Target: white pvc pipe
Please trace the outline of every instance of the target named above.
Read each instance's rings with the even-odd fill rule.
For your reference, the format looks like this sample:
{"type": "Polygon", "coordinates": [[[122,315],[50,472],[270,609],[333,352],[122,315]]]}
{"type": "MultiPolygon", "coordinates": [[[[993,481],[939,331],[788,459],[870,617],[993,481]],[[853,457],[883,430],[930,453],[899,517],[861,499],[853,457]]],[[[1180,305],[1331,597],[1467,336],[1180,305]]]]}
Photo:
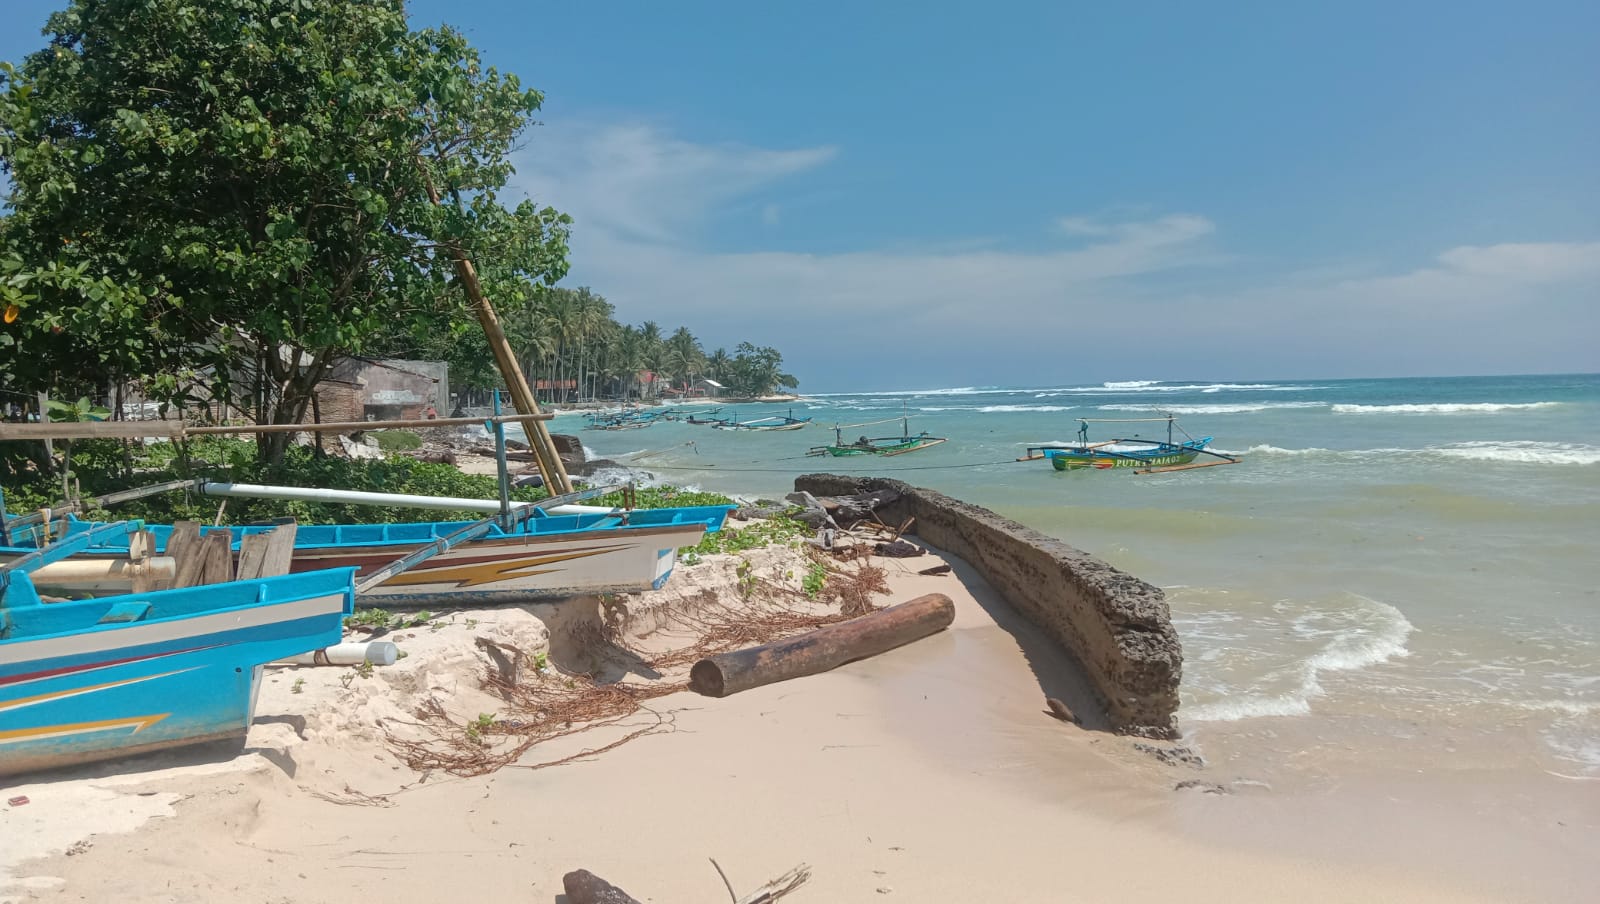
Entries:
{"type": "MultiPolygon", "coordinates": [[[[384,493],[330,489],[274,486],[215,482],[207,482],[202,485],[202,493],[211,496],[238,497],[332,503],[361,504],[468,511],[492,515],[500,511],[499,501],[491,500],[384,493]]],[[[559,505],[547,510],[552,514],[596,514],[623,511],[612,507],[578,505],[559,505]]],[[[534,503],[512,501],[512,509],[534,505],[534,503]]]]}
{"type": "MultiPolygon", "coordinates": [[[[314,488],[272,486],[213,482],[207,482],[201,487],[204,495],[333,503],[366,504],[405,507],[462,510],[492,514],[500,511],[499,501],[489,500],[314,488]]],[[[525,506],[531,503],[513,502],[512,508],[525,506]]]]}
{"type": "Polygon", "coordinates": [[[342,643],[325,649],[292,657],[282,661],[299,665],[321,665],[352,666],[367,663],[383,666],[393,665],[398,660],[398,646],[392,642],[375,641],[365,642],[342,643]]]}

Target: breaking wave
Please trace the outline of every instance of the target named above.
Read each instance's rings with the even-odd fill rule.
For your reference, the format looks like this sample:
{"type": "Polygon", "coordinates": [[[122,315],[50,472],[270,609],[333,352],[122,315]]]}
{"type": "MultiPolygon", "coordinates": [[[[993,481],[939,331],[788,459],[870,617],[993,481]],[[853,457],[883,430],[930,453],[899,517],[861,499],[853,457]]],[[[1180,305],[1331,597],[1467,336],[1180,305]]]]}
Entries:
{"type": "Polygon", "coordinates": [[[1035,405],[991,405],[987,406],[928,406],[916,408],[918,411],[929,412],[972,411],[982,413],[1026,412],[1057,412],[1073,410],[1075,406],[1035,405]]]}
{"type": "Polygon", "coordinates": [[[1454,459],[1564,465],[1587,465],[1600,464],[1600,447],[1582,444],[1533,441],[1509,441],[1505,442],[1466,442],[1428,449],[1427,453],[1454,459]]]}
{"type": "Polygon", "coordinates": [[[1558,402],[1545,401],[1530,403],[1457,403],[1380,405],[1336,404],[1331,406],[1333,412],[1340,414],[1458,414],[1495,413],[1504,411],[1541,409],[1559,406],[1558,402]]]}
{"type": "Polygon", "coordinates": [[[1356,604],[1334,611],[1313,611],[1294,618],[1287,624],[1294,635],[1323,644],[1306,659],[1266,673],[1256,688],[1224,693],[1221,699],[1181,708],[1180,719],[1199,722],[1232,721],[1255,717],[1304,715],[1310,712],[1312,700],[1326,693],[1320,679],[1328,673],[1358,671],[1410,654],[1405,645],[1415,628],[1396,607],[1356,594],[1347,595],[1356,604]]]}
{"type": "Polygon", "coordinates": [[[1600,465],[1600,446],[1582,444],[1538,441],[1475,441],[1428,447],[1419,449],[1389,448],[1338,450],[1316,447],[1297,449],[1260,444],[1238,451],[1215,448],[1216,452],[1229,455],[1316,456],[1363,458],[1386,456],[1416,456],[1487,462],[1552,465],[1600,465]]]}
{"type": "Polygon", "coordinates": [[[1065,387],[1056,389],[1037,390],[1036,399],[1060,395],[1143,393],[1168,393],[1185,392],[1209,394],[1235,391],[1299,392],[1316,390],[1324,388],[1319,386],[1294,386],[1279,384],[1246,384],[1224,383],[1197,384],[1193,383],[1169,384],[1139,381],[1122,384],[1105,384],[1098,386],[1065,387]]]}
{"type": "Polygon", "coordinates": [[[1207,415],[1245,413],[1279,409],[1302,409],[1328,407],[1326,402],[1260,402],[1248,403],[1208,405],[1184,404],[1164,405],[1142,404],[1112,404],[1099,406],[1100,410],[1149,412],[1183,414],[1203,414],[1207,415]]]}

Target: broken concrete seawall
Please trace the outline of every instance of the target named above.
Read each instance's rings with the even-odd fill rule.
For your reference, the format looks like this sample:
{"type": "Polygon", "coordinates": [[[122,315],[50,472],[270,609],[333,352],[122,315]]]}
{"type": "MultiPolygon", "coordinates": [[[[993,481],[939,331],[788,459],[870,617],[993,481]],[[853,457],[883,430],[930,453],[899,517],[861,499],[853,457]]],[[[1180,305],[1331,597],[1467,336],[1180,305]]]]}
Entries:
{"type": "Polygon", "coordinates": [[[1119,732],[1157,738],[1175,737],[1182,652],[1162,590],[1063,542],[989,510],[895,480],[812,473],[796,478],[795,490],[819,496],[844,496],[887,488],[900,496],[878,510],[886,523],[916,519],[910,532],[932,545],[966,560],[1020,613],[1077,660],[1104,707],[1110,724],[1119,732]]]}

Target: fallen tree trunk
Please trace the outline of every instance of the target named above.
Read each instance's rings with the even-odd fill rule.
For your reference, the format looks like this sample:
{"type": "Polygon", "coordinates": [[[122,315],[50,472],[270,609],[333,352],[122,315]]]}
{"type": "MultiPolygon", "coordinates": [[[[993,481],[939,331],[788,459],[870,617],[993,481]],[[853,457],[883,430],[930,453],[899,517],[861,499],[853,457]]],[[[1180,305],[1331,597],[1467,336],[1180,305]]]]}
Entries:
{"type": "Polygon", "coordinates": [[[801,635],[752,648],[715,655],[697,662],[691,670],[690,688],[704,696],[723,697],[763,685],[823,672],[849,662],[875,655],[935,633],[952,624],[955,606],[947,595],[934,593],[848,621],[820,628],[801,635]]]}
{"type": "Polygon", "coordinates": [[[587,870],[581,869],[563,875],[563,886],[565,894],[570,904],[641,904],[641,902],[587,870]]]}

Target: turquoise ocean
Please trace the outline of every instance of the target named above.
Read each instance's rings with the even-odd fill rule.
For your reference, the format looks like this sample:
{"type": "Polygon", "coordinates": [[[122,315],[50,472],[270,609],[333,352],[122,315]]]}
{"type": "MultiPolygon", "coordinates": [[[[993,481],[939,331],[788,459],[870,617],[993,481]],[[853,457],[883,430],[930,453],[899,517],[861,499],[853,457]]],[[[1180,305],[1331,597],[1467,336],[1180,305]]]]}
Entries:
{"type": "MultiPolygon", "coordinates": [[[[659,482],[776,499],[791,490],[794,475],[816,471],[892,476],[986,506],[1092,553],[1165,589],[1185,650],[1180,725],[1201,744],[1248,735],[1257,746],[1287,734],[1283,756],[1332,725],[1343,742],[1364,736],[1399,750],[1421,738],[1434,750],[1480,745],[1563,777],[1600,778],[1600,375],[1311,381],[1145,381],[816,394],[794,403],[724,408],[742,420],[788,413],[814,422],[793,432],[735,432],[671,422],[623,432],[585,431],[578,415],[561,415],[553,429],[581,435],[592,456],[617,460],[659,482]],[[1212,448],[1243,457],[1237,465],[1151,475],[1114,471],[1056,472],[1044,461],[1016,462],[1029,445],[1071,440],[1081,419],[1156,418],[1168,413],[1192,436],[1214,436],[1212,448]],[[806,449],[832,440],[833,427],[902,416],[948,442],[910,455],[866,460],[805,457],[806,449]]],[[[1090,439],[1165,435],[1165,423],[1090,423],[1090,439]]],[[[844,429],[845,438],[898,434],[899,422],[844,429]]]]}

